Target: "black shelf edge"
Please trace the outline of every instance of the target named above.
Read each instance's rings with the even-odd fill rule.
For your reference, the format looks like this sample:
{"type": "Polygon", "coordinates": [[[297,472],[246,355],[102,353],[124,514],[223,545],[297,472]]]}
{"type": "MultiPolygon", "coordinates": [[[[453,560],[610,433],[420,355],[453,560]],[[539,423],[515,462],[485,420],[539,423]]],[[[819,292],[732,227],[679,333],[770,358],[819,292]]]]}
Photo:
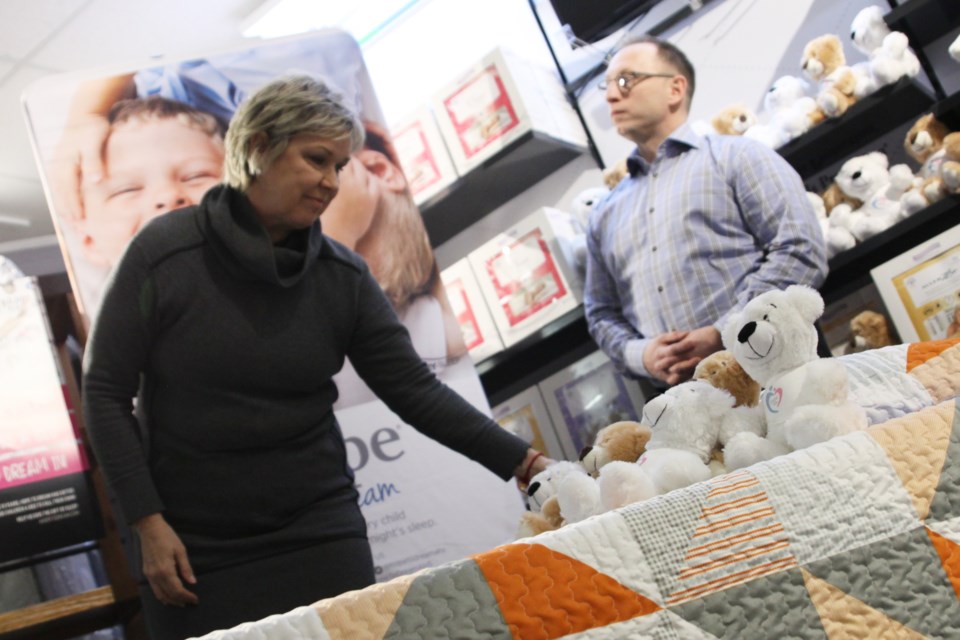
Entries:
{"type": "Polygon", "coordinates": [[[565,354],[577,355],[588,344],[590,352],[597,348],[589,334],[583,307],[578,306],[512,346],[477,363],[476,368],[488,400],[494,405],[534,384],[535,380],[526,385],[525,379],[535,377],[543,369],[566,359],[565,354]]]}
{"type": "Polygon", "coordinates": [[[891,129],[928,111],[934,103],[934,97],[911,78],[904,78],[893,84],[886,86],[855,104],[841,117],[823,121],[801,136],[776,150],[805,180],[831,164],[835,159],[847,157],[872,141],[888,133],[891,129]]]}
{"type": "Polygon", "coordinates": [[[888,12],[884,17],[885,21],[891,30],[903,32],[914,49],[926,46],[960,25],[960,3],[955,0],[909,0],[888,12]]]}
{"type": "Polygon", "coordinates": [[[945,125],[952,131],[960,131],[960,91],[957,92],[935,104],[931,110],[935,117],[945,125]]]}
{"type": "Polygon", "coordinates": [[[830,259],[828,277],[819,290],[827,303],[835,301],[857,290],[871,282],[870,270],[960,223],[960,195],[952,195],[933,204],[877,235],[830,259]]]}
{"type": "Polygon", "coordinates": [[[528,131],[482,164],[460,178],[447,189],[419,207],[432,245],[437,247],[499,207],[545,178],[569,162],[588,153],[588,149],[571,144],[536,131],[528,131]]]}

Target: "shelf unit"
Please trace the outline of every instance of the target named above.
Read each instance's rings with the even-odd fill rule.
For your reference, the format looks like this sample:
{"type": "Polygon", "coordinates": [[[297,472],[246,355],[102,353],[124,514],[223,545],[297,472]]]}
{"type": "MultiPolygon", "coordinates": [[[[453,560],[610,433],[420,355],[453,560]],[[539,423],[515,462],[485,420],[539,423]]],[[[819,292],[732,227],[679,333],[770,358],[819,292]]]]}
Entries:
{"type": "Polygon", "coordinates": [[[573,160],[587,153],[586,149],[535,131],[529,131],[479,166],[461,177],[448,188],[422,205],[420,209],[432,246],[437,247],[502,205],[573,160]]]}
{"type": "Polygon", "coordinates": [[[841,158],[847,158],[863,146],[887,133],[892,129],[920,115],[931,108],[934,103],[934,97],[912,79],[906,78],[881,89],[853,105],[842,117],[821,122],[806,133],[776,150],[790,163],[803,179],[807,179],[841,158]]]}
{"type": "MultiPolygon", "coordinates": [[[[960,130],[960,93],[941,100],[935,70],[924,65],[937,96],[913,79],[905,78],[876,92],[852,106],[844,116],[826,121],[777,150],[805,180],[840,160],[852,156],[867,145],[926,112],[932,112],[953,130],[960,130]]],[[[588,333],[582,308],[578,308],[549,324],[523,341],[477,364],[482,384],[491,402],[495,404],[535,383],[553,368],[565,366],[597,348],[588,333]]],[[[832,302],[870,283],[870,269],[956,224],[960,217],[960,195],[939,202],[830,260],[830,274],[821,289],[826,302],[832,302]]],[[[885,18],[891,29],[904,31],[924,62],[920,48],[960,25],[960,3],[956,0],[910,0],[891,10],[885,18]]],[[[459,211],[461,206],[484,202],[488,211],[507,201],[497,197],[502,186],[499,178],[488,181],[481,174],[453,202],[439,196],[424,216],[438,217],[427,222],[434,244],[441,242],[482,217],[483,213],[459,211]]],[[[497,156],[489,170],[511,172],[497,156]]],[[[535,181],[550,172],[532,168],[538,175],[526,179],[535,181]]],[[[521,186],[510,192],[510,198],[523,190],[521,186]]],[[[567,161],[558,160],[557,168],[567,161]]],[[[537,141],[551,146],[551,141],[537,141]]]]}

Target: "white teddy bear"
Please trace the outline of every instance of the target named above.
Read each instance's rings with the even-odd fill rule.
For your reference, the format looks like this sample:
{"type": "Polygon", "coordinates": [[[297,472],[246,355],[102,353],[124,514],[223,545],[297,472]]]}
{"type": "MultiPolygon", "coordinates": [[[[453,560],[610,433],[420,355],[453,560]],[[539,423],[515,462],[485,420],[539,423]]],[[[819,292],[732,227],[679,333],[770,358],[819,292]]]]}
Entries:
{"type": "Polygon", "coordinates": [[[813,126],[820,121],[818,108],[814,99],[808,95],[809,85],[801,78],[787,75],[777,79],[764,96],[764,104],[757,123],[750,127],[742,134],[746,137],[753,139],[772,148],[777,148],[807,132],[813,126]]]}
{"type": "Polygon", "coordinates": [[[817,291],[804,285],[793,285],[784,290],[772,290],[757,296],[740,311],[731,315],[724,327],[722,337],[725,348],[731,352],[746,372],[763,387],[758,408],[766,423],[766,437],[760,437],[753,433],[740,433],[733,436],[724,449],[725,463],[729,469],[740,468],[866,427],[868,419],[863,408],[850,400],[846,367],[835,359],[820,359],[817,354],[817,333],[814,323],[824,311],[823,300],[817,291]]]}
{"type": "Polygon", "coordinates": [[[960,62],[960,35],[950,44],[948,51],[950,56],[956,61],[960,62]]]}
{"type": "Polygon", "coordinates": [[[890,168],[887,156],[881,152],[872,152],[849,159],[844,163],[834,179],[844,194],[864,202],[856,211],[848,203],[837,204],[829,213],[831,222],[845,228],[860,242],[889,228],[905,217],[908,213],[901,204],[902,195],[915,186],[915,176],[906,164],[897,164],[890,168]]]}
{"type": "Polygon", "coordinates": [[[610,189],[603,187],[591,187],[580,192],[572,200],[570,206],[572,213],[573,227],[577,234],[568,240],[570,247],[570,252],[573,257],[575,265],[581,276],[585,276],[587,254],[586,239],[586,234],[589,227],[589,215],[598,202],[610,193],[610,189]]]}
{"type": "Polygon", "coordinates": [[[597,482],[601,511],[608,511],[711,478],[715,474],[710,465],[712,453],[719,441],[726,421],[734,412],[735,399],[729,392],[715,387],[705,380],[693,380],[673,387],[645,404],[641,423],[651,427],[652,435],[645,452],[636,463],[612,461],[602,468],[597,482]]]}
{"type": "Polygon", "coordinates": [[[856,240],[852,234],[847,228],[832,220],[828,216],[823,198],[818,194],[808,191],[807,196],[814,210],[821,228],[827,251],[828,260],[841,252],[849,249],[856,245],[856,240]]]}
{"type": "Polygon", "coordinates": [[[916,77],[920,70],[920,64],[916,55],[910,50],[907,36],[901,32],[891,31],[883,18],[884,10],[880,6],[872,5],[861,10],[854,18],[851,28],[851,35],[854,46],[870,58],[866,64],[872,81],[872,88],[868,80],[867,87],[862,87],[858,82],[858,91],[866,89],[871,92],[876,89],[893,83],[904,77],[916,77]]]}

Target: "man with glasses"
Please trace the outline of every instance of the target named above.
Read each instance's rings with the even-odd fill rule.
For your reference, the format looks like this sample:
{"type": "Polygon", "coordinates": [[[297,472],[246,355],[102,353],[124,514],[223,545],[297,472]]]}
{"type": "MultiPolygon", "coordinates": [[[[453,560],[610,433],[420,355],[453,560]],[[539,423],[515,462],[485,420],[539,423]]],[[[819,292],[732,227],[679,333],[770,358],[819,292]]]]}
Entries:
{"type": "Polygon", "coordinates": [[[683,52],[670,43],[646,36],[629,40],[613,56],[599,89],[604,90],[613,123],[620,135],[637,145],[627,162],[629,173],[595,209],[589,223],[585,307],[590,332],[602,349],[623,370],[639,378],[648,398],[662,389],[689,379],[699,360],[722,348],[720,332],[728,315],[762,292],[799,283],[819,288],[827,274],[826,254],[820,227],[799,176],[774,150],[737,136],[697,135],[687,122],[695,81],[694,69],[683,52]]]}

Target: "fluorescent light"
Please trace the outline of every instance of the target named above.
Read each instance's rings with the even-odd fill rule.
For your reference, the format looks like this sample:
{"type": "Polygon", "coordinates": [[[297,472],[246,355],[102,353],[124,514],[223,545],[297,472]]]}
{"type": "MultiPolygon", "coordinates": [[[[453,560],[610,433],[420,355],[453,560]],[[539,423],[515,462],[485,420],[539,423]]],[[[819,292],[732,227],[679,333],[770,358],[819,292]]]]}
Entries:
{"type": "Polygon", "coordinates": [[[31,226],[31,220],[22,217],[18,217],[2,214],[0,214],[0,224],[5,224],[14,226],[27,227],[31,226]]]}
{"type": "Polygon", "coordinates": [[[354,36],[361,45],[372,38],[422,0],[366,0],[359,2],[304,0],[268,0],[241,23],[241,30],[244,37],[273,38],[297,34],[328,27],[339,27],[354,36]]]}

